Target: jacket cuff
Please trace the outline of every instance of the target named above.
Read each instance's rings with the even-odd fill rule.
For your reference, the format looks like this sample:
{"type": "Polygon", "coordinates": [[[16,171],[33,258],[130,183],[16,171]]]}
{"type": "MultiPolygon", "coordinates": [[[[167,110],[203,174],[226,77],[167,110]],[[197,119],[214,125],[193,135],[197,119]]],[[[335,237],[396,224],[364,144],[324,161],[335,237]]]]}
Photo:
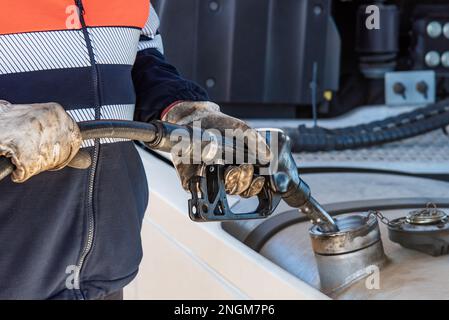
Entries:
{"type": "Polygon", "coordinates": [[[182,100],[178,100],[172,103],[161,112],[160,119],[163,120],[166,114],[175,106],[180,103],[185,102],[182,100]]]}

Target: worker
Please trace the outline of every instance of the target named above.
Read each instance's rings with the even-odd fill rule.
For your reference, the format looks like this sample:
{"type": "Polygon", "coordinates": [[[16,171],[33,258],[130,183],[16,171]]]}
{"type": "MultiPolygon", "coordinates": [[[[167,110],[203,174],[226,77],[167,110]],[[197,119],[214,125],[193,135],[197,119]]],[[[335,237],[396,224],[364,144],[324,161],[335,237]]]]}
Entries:
{"type": "MultiPolygon", "coordinates": [[[[145,171],[133,142],[109,139],[82,141],[77,122],[104,119],[147,121],[158,119],[178,124],[190,124],[194,121],[201,121],[202,128],[251,130],[244,122],[221,113],[219,106],[209,100],[206,92],[196,84],[183,78],[164,57],[158,17],[148,0],[36,0],[31,3],[26,0],[0,1],[0,132],[0,155],[10,158],[15,166],[12,178],[0,181],[0,299],[120,299],[124,288],[136,276],[142,256],[140,232],[143,216],[148,204],[148,190],[145,171]],[[91,165],[87,170],[68,166],[80,150],[90,155],[91,165]]],[[[253,165],[241,164],[227,170],[226,190],[231,194],[249,197],[260,193],[262,181],[253,175],[253,165]]],[[[189,164],[178,164],[177,169],[184,188],[197,167],[189,164]]]]}

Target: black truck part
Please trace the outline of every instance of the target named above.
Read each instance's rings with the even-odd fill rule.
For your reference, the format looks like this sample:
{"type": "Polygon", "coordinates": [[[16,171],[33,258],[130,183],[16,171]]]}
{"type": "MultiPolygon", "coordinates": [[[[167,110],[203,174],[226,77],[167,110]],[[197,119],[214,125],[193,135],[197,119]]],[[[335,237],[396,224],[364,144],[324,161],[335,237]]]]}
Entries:
{"type": "Polygon", "coordinates": [[[288,104],[295,105],[311,103],[310,82],[312,81],[313,63],[317,63],[318,102],[322,102],[324,90],[338,91],[340,71],[340,37],[332,16],[332,0],[283,0],[279,1],[263,0],[158,0],[153,2],[160,15],[166,58],[177,67],[183,75],[205,87],[213,100],[221,103],[288,104]]]}

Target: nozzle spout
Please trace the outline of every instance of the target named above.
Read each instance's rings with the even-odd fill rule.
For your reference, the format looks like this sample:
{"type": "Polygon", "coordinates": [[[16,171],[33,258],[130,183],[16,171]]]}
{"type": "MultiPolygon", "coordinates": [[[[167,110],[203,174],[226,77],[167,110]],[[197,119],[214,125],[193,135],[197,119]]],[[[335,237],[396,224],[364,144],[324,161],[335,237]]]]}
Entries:
{"type": "Polygon", "coordinates": [[[318,226],[321,232],[326,233],[331,233],[338,232],[339,228],[334,220],[322,207],[312,196],[308,200],[298,209],[303,213],[310,219],[313,224],[318,226]]]}

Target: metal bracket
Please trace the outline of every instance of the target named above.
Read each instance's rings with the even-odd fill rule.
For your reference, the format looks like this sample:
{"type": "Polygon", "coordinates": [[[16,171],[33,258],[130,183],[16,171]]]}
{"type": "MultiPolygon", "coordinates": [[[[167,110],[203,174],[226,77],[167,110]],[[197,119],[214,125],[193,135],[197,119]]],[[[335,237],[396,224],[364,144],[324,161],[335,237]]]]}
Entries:
{"type": "Polygon", "coordinates": [[[388,72],[385,76],[385,101],[388,106],[396,106],[403,105],[408,106],[419,105],[423,105],[435,103],[436,97],[436,77],[434,71],[403,71],[399,72],[388,72]]]}

